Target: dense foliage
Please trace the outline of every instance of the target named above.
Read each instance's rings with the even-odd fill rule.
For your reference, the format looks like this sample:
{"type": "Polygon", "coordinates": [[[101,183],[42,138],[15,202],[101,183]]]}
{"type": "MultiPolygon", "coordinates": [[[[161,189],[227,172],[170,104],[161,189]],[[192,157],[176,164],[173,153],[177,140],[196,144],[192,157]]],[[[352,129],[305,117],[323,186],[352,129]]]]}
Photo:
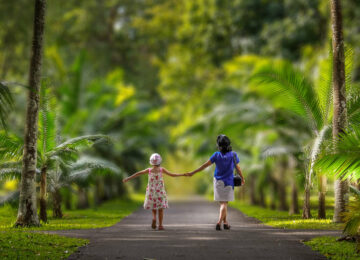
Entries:
{"type": "MultiPolygon", "coordinates": [[[[144,179],[137,179],[134,186],[123,186],[121,179],[124,174],[129,174],[146,167],[149,154],[156,151],[163,155],[165,164],[175,171],[191,170],[206,159],[216,150],[215,139],[219,133],[227,134],[232,140],[233,149],[239,153],[247,184],[237,196],[260,206],[299,214],[298,197],[305,187],[305,204],[310,214],[310,193],[333,194],[333,190],[323,177],[328,172],[330,184],[337,177],[348,177],[356,189],[359,176],[360,70],[359,55],[360,34],[356,21],[360,19],[360,7],[356,0],[343,0],[344,32],[346,47],[346,77],[348,128],[342,137],[337,151],[333,152],[331,139],[332,117],[332,69],[330,39],[331,34],[329,4],[327,0],[215,0],[75,1],[52,0],[48,3],[45,38],[42,93],[38,145],[38,184],[42,168],[48,168],[46,191],[53,195],[45,198],[53,209],[61,202],[66,208],[85,208],[124,194],[133,188],[144,189],[144,179]],[[101,138],[109,141],[98,142],[101,138]]],[[[2,186],[0,196],[3,201],[17,200],[18,185],[10,179],[19,176],[25,118],[26,80],[29,65],[33,12],[33,1],[18,0],[15,4],[8,0],[0,2],[0,122],[3,129],[0,133],[0,150],[2,186]]],[[[195,178],[191,190],[187,181],[173,182],[168,180],[168,188],[189,193],[205,193],[211,191],[211,178],[204,176],[195,178]]],[[[319,205],[325,206],[324,195],[319,205]]]]}

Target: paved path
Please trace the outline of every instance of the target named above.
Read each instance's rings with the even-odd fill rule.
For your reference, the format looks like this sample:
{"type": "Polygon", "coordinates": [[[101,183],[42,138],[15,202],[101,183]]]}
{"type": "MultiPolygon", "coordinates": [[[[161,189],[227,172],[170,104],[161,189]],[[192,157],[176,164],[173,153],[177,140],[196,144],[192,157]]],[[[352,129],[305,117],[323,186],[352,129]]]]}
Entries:
{"type": "Polygon", "coordinates": [[[151,212],[140,209],[113,226],[107,228],[88,230],[72,230],[49,232],[68,236],[86,238],[90,239],[90,243],[69,257],[69,259],[153,259],[159,260],[164,259],[202,259],[206,260],[245,259],[326,259],[299,241],[321,235],[338,235],[339,231],[299,230],[283,230],[266,226],[234,209],[229,208],[229,221],[232,227],[231,231],[223,230],[217,232],[214,228],[218,214],[218,205],[207,201],[194,201],[190,202],[173,202],[169,204],[171,208],[166,210],[164,221],[165,231],[153,231],[150,226],[151,222],[151,212]]]}

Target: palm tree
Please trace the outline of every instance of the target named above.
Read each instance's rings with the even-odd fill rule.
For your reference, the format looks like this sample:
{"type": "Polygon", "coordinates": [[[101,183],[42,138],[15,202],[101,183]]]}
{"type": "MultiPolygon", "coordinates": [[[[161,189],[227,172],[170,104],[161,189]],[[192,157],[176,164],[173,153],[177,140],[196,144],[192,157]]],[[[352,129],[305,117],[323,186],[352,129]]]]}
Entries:
{"type": "MultiPolygon", "coordinates": [[[[251,82],[255,85],[257,90],[263,95],[271,99],[275,107],[289,111],[305,126],[304,130],[308,133],[309,139],[305,140],[301,147],[306,155],[305,166],[305,192],[303,210],[303,218],[310,218],[310,191],[312,184],[312,177],[314,173],[314,164],[329,134],[332,127],[332,111],[331,107],[332,101],[332,64],[330,58],[325,62],[325,66],[320,71],[320,81],[319,79],[315,88],[313,82],[305,77],[302,72],[296,69],[290,64],[285,62],[281,62],[276,65],[264,65],[257,70],[251,78],[251,82]]],[[[359,102],[356,96],[351,96],[351,102],[348,102],[347,109],[349,112],[349,121],[356,124],[359,120],[358,115],[359,102]]],[[[347,71],[347,78],[350,78],[351,73],[352,55],[352,50],[350,49],[344,54],[348,57],[347,71]]],[[[352,90],[353,86],[347,81],[348,88],[352,90]]],[[[319,195],[322,202],[322,196],[319,195]]]]}
{"type": "Polygon", "coordinates": [[[319,153],[321,146],[330,127],[329,124],[330,111],[328,108],[331,96],[331,90],[328,84],[325,84],[316,89],[310,80],[305,77],[300,71],[296,69],[289,63],[278,63],[278,66],[265,65],[256,71],[250,81],[261,89],[262,94],[270,98],[276,107],[289,110],[297,117],[303,121],[312,140],[310,147],[307,151],[307,156],[305,171],[305,192],[303,208],[303,218],[311,218],[310,207],[310,191],[312,184],[312,176],[314,173],[314,163],[319,153]]]}
{"type": "MultiPolygon", "coordinates": [[[[331,19],[333,32],[332,33],[333,66],[333,104],[334,108],[333,123],[333,135],[334,149],[336,149],[338,139],[340,134],[344,132],[346,128],[347,121],[346,98],[345,69],[344,41],[343,36],[341,1],[339,0],[330,0],[331,6],[331,19]]],[[[346,196],[348,192],[348,184],[347,180],[335,180],[335,205],[333,221],[336,222],[342,222],[342,218],[341,214],[345,212],[346,196]]]]}
{"type": "Polygon", "coordinates": [[[29,86],[27,106],[25,132],[24,150],[23,159],[23,168],[22,173],[18,214],[15,226],[39,226],[39,221],[37,213],[36,197],[35,184],[34,180],[35,176],[37,160],[37,137],[39,98],[39,94],[41,75],[42,54],[43,46],[43,39],[45,20],[45,12],[46,0],[35,0],[34,29],[32,49],[29,77],[29,86]]]}
{"type": "Polygon", "coordinates": [[[60,191],[61,188],[64,187],[71,189],[71,184],[76,183],[84,188],[89,185],[96,176],[111,175],[122,175],[121,170],[114,164],[106,160],[100,158],[88,156],[81,156],[77,161],[68,165],[62,161],[58,161],[56,165],[49,173],[49,189],[52,195],[53,201],[53,218],[62,218],[62,214],[61,203],[62,199],[60,191]]]}
{"type": "MultiPolygon", "coordinates": [[[[79,152],[83,149],[91,146],[96,143],[109,138],[103,135],[88,135],[86,136],[82,136],[70,139],[54,147],[48,146],[42,150],[40,148],[38,151],[39,158],[36,172],[40,174],[40,214],[41,220],[45,222],[47,221],[46,208],[46,193],[47,187],[46,182],[48,178],[47,175],[48,171],[54,171],[59,163],[66,165],[77,160],[79,152]]],[[[23,142],[20,137],[9,136],[6,134],[0,134],[0,157],[3,163],[0,172],[1,177],[4,178],[18,176],[20,169],[20,163],[19,159],[21,159],[19,152],[23,146],[23,142]],[[6,161],[7,158],[10,161],[6,161]]],[[[48,140],[52,140],[48,135],[44,137],[48,140]]],[[[91,167],[90,163],[87,167],[91,167]]]]}
{"type": "MultiPolygon", "coordinates": [[[[315,167],[322,171],[334,176],[342,181],[344,180],[348,180],[354,183],[357,183],[360,177],[360,131],[357,124],[352,128],[347,132],[340,134],[336,150],[333,152],[326,151],[317,161],[315,167]]],[[[345,212],[341,214],[345,223],[344,232],[345,233],[351,236],[355,236],[359,239],[360,218],[359,214],[360,204],[360,192],[356,187],[350,186],[350,190],[354,192],[355,200],[348,205],[345,212]]],[[[360,116],[360,111],[355,114],[353,109],[348,109],[350,120],[352,117],[359,118],[360,116]]],[[[359,98],[355,99],[359,102],[359,98]]],[[[358,110],[360,106],[358,103],[358,110]]]]}

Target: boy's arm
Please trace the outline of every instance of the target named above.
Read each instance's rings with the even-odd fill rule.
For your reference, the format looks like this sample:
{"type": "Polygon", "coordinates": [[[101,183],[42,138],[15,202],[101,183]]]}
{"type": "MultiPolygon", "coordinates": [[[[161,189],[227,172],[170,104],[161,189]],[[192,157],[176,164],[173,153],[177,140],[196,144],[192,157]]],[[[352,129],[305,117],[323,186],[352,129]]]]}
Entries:
{"type": "Polygon", "coordinates": [[[210,166],[212,164],[211,160],[209,160],[206,162],[197,169],[195,170],[190,173],[189,172],[189,176],[191,176],[198,172],[199,172],[210,166]]]}
{"type": "Polygon", "coordinates": [[[178,174],[169,172],[167,169],[163,168],[162,167],[163,172],[167,175],[171,176],[172,177],[176,177],[185,176],[185,174],[178,174]]]}
{"type": "Polygon", "coordinates": [[[244,178],[239,164],[236,164],[236,169],[240,176],[242,180],[242,185],[246,184],[245,183],[245,179],[244,178]]]}
{"type": "Polygon", "coordinates": [[[124,183],[130,180],[139,176],[148,172],[148,169],[146,169],[141,171],[140,171],[124,179],[123,180],[124,183]]]}

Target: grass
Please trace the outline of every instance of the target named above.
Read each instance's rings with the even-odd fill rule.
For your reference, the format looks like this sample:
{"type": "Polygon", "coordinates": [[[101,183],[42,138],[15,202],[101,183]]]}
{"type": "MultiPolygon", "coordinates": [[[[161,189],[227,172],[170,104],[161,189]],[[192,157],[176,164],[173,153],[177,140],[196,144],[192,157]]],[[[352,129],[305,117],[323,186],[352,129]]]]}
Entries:
{"type": "MultiPolygon", "coordinates": [[[[61,219],[54,219],[50,216],[48,223],[40,225],[42,227],[30,228],[14,228],[13,225],[16,219],[17,209],[7,205],[0,208],[0,259],[62,259],[66,258],[75,251],[79,247],[87,244],[88,240],[38,233],[32,231],[51,230],[80,229],[89,229],[107,227],[116,223],[126,216],[130,214],[141,205],[144,196],[135,195],[128,199],[119,199],[106,202],[97,208],[89,209],[64,211],[64,217],[61,219]]],[[[50,210],[47,215],[51,216],[50,210]]]]}
{"type": "MultiPolygon", "coordinates": [[[[55,219],[51,217],[52,212],[48,210],[48,217],[49,215],[48,223],[42,223],[42,227],[32,228],[26,228],[30,230],[54,230],[77,229],[86,229],[107,227],[116,223],[126,216],[130,214],[141,205],[143,197],[135,195],[128,199],[118,199],[106,202],[97,208],[93,208],[81,210],[75,210],[63,211],[63,219],[55,219]]],[[[0,209],[0,230],[9,229],[13,229],[12,227],[16,219],[17,209],[7,205],[0,209]]]]}
{"type": "Polygon", "coordinates": [[[345,241],[341,241],[339,242],[335,240],[337,239],[333,237],[323,236],[325,237],[321,237],[315,238],[304,243],[312,248],[312,250],[320,252],[322,254],[328,258],[333,260],[352,259],[360,259],[360,254],[356,253],[356,243],[349,242],[345,241]]]}
{"type": "MultiPolygon", "coordinates": [[[[234,208],[238,209],[247,215],[255,218],[270,226],[287,229],[312,229],[335,230],[343,230],[343,224],[338,224],[332,223],[333,211],[333,204],[332,198],[326,199],[329,203],[326,212],[327,219],[323,219],[321,220],[316,218],[306,219],[302,219],[301,214],[289,215],[288,212],[273,210],[251,205],[243,201],[230,202],[229,205],[234,208]]],[[[345,241],[338,242],[335,237],[322,236],[324,237],[318,237],[304,243],[311,247],[313,251],[318,251],[325,256],[330,259],[338,260],[343,259],[360,259],[360,254],[357,254],[356,243],[353,243],[345,241]]],[[[311,212],[313,216],[317,216],[317,208],[316,197],[311,198],[311,212]]]]}
{"type": "Polygon", "coordinates": [[[0,231],[0,258],[3,259],[65,259],[79,247],[87,244],[89,240],[83,239],[72,238],[55,235],[33,233],[13,230],[14,231],[0,231]]]}
{"type": "MultiPolygon", "coordinates": [[[[230,206],[237,209],[241,211],[248,216],[253,217],[261,221],[265,224],[271,226],[279,228],[296,229],[312,229],[335,230],[341,230],[343,226],[339,224],[332,223],[333,209],[327,209],[326,211],[327,219],[319,219],[315,218],[307,219],[302,219],[301,214],[290,215],[285,211],[281,211],[273,210],[256,206],[250,205],[242,201],[229,202],[230,206]]],[[[317,216],[317,212],[315,208],[312,212],[312,216],[317,216]]]]}

